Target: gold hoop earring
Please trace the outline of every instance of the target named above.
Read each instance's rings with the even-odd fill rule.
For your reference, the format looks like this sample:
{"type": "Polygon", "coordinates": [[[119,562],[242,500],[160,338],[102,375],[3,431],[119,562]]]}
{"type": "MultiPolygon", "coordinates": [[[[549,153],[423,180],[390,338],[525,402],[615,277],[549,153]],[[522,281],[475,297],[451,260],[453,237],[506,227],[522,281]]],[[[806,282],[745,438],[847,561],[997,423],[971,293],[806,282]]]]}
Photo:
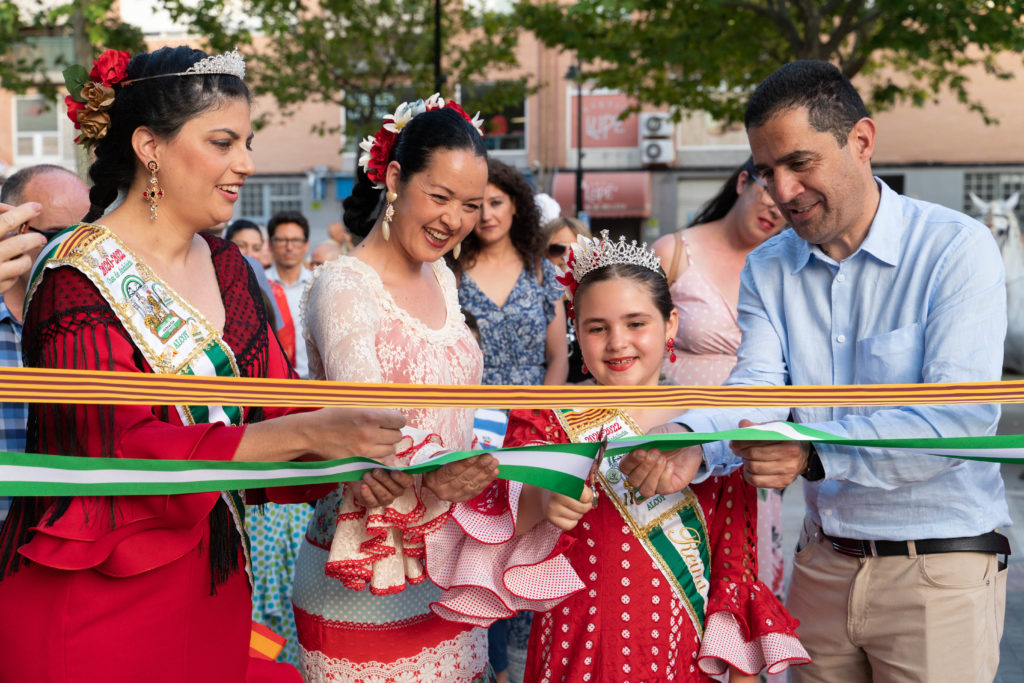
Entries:
{"type": "Polygon", "coordinates": [[[388,191],[385,196],[387,202],[384,215],[382,222],[382,235],[385,241],[389,240],[390,236],[390,223],[394,218],[395,211],[394,204],[398,197],[397,193],[392,191],[388,191]]]}
{"type": "Polygon", "coordinates": [[[461,253],[461,241],[455,245],[455,246],[452,252],[453,258],[458,261],[461,253]]]}
{"type": "Polygon", "coordinates": [[[144,200],[150,203],[150,221],[156,221],[158,214],[158,203],[164,197],[164,193],[162,189],[158,184],[158,180],[156,175],[159,169],[159,164],[154,160],[147,162],[147,168],[151,174],[148,187],[144,192],[144,200]]]}

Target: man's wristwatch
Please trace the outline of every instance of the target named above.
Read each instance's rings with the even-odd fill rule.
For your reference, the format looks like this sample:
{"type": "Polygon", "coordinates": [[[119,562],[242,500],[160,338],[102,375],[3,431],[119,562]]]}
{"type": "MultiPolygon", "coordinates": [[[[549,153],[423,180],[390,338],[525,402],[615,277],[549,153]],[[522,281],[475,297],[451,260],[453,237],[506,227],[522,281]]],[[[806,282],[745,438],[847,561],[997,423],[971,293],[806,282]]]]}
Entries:
{"type": "Polygon", "coordinates": [[[819,481],[825,479],[825,472],[819,456],[813,444],[808,444],[809,452],[807,466],[800,475],[810,482],[819,481]]]}

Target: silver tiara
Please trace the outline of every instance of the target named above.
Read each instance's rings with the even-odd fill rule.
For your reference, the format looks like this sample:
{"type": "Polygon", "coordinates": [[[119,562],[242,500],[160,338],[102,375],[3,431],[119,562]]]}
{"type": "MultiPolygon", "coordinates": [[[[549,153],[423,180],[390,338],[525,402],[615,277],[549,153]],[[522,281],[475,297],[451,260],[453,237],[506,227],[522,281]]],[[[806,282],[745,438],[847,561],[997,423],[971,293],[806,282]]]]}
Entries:
{"type": "Polygon", "coordinates": [[[661,259],[648,249],[646,242],[638,247],[636,240],[626,244],[625,237],[621,236],[617,242],[610,239],[608,230],[602,230],[598,239],[591,239],[579,234],[576,243],[570,245],[572,256],[569,268],[574,280],[578,283],[590,272],[605,266],[621,263],[640,266],[661,274],[661,259]]]}
{"type": "Polygon", "coordinates": [[[157,78],[176,76],[216,74],[237,76],[240,80],[245,78],[245,60],[235,47],[231,52],[209,56],[197,62],[183,72],[159,74],[123,81],[119,85],[124,86],[137,82],[157,78]]]}

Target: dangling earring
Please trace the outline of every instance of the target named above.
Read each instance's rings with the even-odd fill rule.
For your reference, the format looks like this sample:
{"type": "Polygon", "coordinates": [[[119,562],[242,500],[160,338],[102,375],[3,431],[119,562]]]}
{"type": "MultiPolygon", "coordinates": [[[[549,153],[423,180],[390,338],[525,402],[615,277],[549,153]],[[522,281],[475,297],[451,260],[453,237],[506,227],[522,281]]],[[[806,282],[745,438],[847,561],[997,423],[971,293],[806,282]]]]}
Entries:
{"type": "Polygon", "coordinates": [[[589,374],[589,371],[586,365],[586,363],[584,359],[582,362],[581,360],[581,370],[583,375],[589,374]]]}
{"type": "Polygon", "coordinates": [[[461,241],[455,245],[452,251],[453,259],[458,260],[461,253],[461,241]]]}
{"type": "Polygon", "coordinates": [[[159,169],[159,164],[154,160],[147,162],[147,167],[151,174],[148,189],[144,191],[144,200],[149,202],[150,206],[150,220],[154,222],[157,218],[158,203],[164,196],[163,190],[159,187],[156,175],[159,169]]]}
{"type": "Polygon", "coordinates": [[[398,194],[392,191],[387,191],[385,197],[387,202],[382,223],[382,235],[385,241],[389,240],[390,236],[390,223],[394,218],[394,202],[397,200],[398,194]]]}
{"type": "Polygon", "coordinates": [[[673,364],[676,360],[676,355],[674,349],[674,338],[670,338],[667,342],[666,346],[669,354],[669,362],[673,364]]]}

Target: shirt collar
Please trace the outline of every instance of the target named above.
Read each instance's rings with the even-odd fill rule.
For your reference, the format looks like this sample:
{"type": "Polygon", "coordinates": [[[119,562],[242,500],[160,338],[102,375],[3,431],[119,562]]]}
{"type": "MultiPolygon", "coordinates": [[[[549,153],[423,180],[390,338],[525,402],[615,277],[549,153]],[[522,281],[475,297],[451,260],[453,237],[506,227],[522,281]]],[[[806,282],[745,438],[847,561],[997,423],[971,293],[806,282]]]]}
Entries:
{"type": "Polygon", "coordinates": [[[0,322],[10,319],[14,324],[18,325],[22,324],[14,316],[6,306],[2,296],[0,296],[0,322]]]}
{"type": "MultiPolygon", "coordinates": [[[[902,205],[899,195],[889,187],[879,177],[873,177],[880,189],[880,201],[866,237],[853,256],[862,251],[889,265],[896,266],[899,262],[901,240],[905,227],[902,217],[902,205]]],[[[820,259],[832,262],[817,245],[812,245],[805,240],[799,239],[794,254],[792,274],[796,274],[806,266],[812,255],[820,259]]]]}

